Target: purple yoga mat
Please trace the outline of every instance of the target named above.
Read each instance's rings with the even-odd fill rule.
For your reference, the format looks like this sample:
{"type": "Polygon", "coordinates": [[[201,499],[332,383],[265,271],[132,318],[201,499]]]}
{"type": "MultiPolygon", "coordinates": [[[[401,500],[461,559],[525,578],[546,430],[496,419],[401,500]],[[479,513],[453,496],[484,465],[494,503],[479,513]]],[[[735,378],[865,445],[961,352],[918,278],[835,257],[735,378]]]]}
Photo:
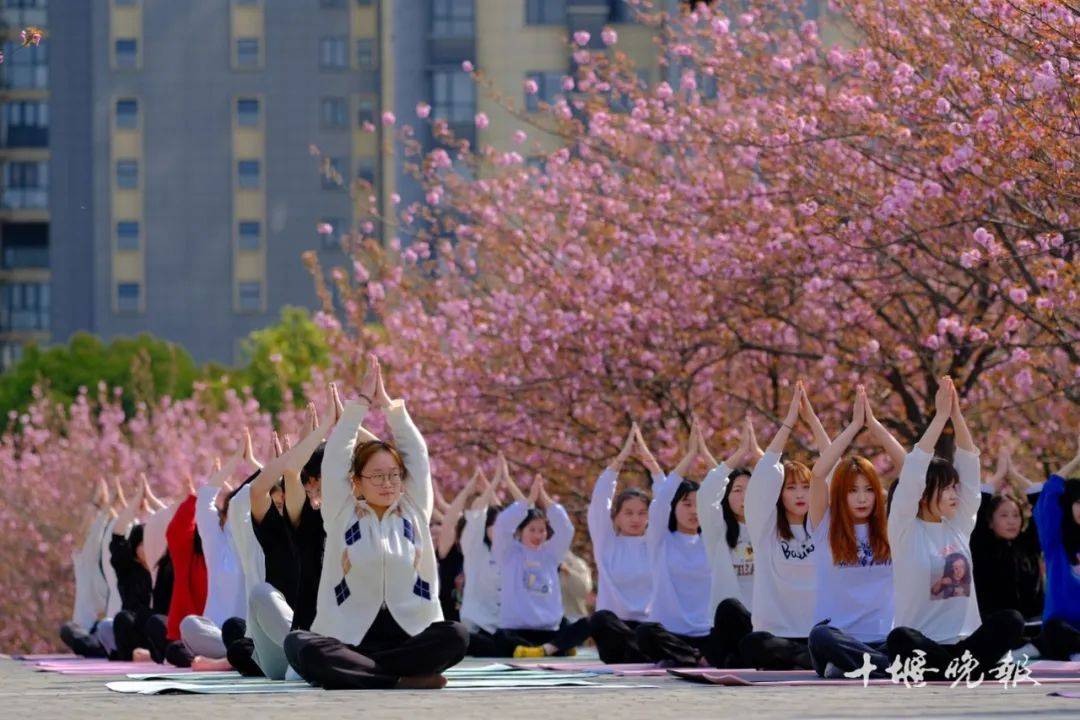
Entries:
{"type": "MultiPolygon", "coordinates": [[[[812,671],[734,671],[711,669],[695,669],[683,670],[673,669],[668,672],[674,676],[687,681],[726,686],[754,686],[758,685],[777,686],[857,686],[862,684],[862,679],[824,679],[819,677],[812,671]]],[[[1080,677],[1042,676],[1035,674],[1033,678],[1041,684],[1052,684],[1080,682],[1080,677]]],[[[868,684],[872,686],[895,686],[891,679],[871,679],[868,684]]],[[[930,681],[930,685],[951,685],[953,681],[930,681]]],[[[997,681],[988,678],[983,685],[998,685],[997,681]]]]}
{"type": "Polygon", "coordinates": [[[1080,691],[1058,691],[1049,694],[1055,696],[1071,699],[1080,699],[1080,691]]]}
{"type": "Polygon", "coordinates": [[[80,659],[64,661],[39,661],[34,665],[39,671],[54,672],[67,675],[100,675],[157,672],[161,671],[163,667],[167,667],[170,673],[177,673],[190,672],[189,668],[173,668],[169,666],[163,666],[153,662],[114,662],[98,659],[80,659]]]}
{"type": "Polygon", "coordinates": [[[76,655],[69,653],[63,654],[22,654],[9,656],[15,660],[33,662],[33,661],[78,659],[76,655]]]}

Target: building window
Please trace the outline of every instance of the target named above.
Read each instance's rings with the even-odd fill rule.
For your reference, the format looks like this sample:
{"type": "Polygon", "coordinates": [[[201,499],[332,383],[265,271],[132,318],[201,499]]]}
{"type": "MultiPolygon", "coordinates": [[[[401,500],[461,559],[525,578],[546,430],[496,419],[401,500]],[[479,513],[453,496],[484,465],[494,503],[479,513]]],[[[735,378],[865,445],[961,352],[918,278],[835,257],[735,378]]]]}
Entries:
{"type": "Polygon", "coordinates": [[[346,4],[345,0],[320,0],[320,5],[325,8],[343,8],[346,4]]]}
{"type": "Polygon", "coordinates": [[[2,123],[0,143],[3,147],[48,147],[49,105],[44,101],[18,101],[12,100],[3,104],[2,123]]]}
{"type": "Polygon", "coordinates": [[[360,157],[357,162],[357,178],[373,186],[375,185],[377,168],[376,158],[372,157],[360,157]]]}
{"type": "Polygon", "coordinates": [[[6,42],[2,45],[5,61],[0,67],[0,75],[3,79],[4,87],[11,89],[44,89],[48,87],[48,41],[46,40],[37,46],[22,47],[20,42],[6,42]]]}
{"type": "Polygon", "coordinates": [[[139,312],[140,308],[141,292],[141,287],[139,283],[129,282],[117,284],[117,311],[124,313],[132,313],[139,312]]]}
{"type": "Polygon", "coordinates": [[[6,208],[34,208],[39,209],[48,207],[48,161],[17,161],[4,164],[3,171],[2,206],[6,208]]]}
{"type": "Polygon", "coordinates": [[[262,302],[262,282],[254,281],[256,282],[240,282],[238,285],[238,298],[240,311],[245,312],[257,312],[261,310],[262,302]]]}
{"type": "Polygon", "coordinates": [[[49,326],[50,287],[48,283],[36,282],[16,282],[0,285],[0,332],[23,331],[47,331],[49,326]]]}
{"type": "Polygon", "coordinates": [[[376,41],[373,39],[361,39],[356,42],[357,52],[357,63],[359,68],[371,68],[376,66],[376,41]]]}
{"type": "Polygon", "coordinates": [[[16,365],[21,360],[23,353],[23,344],[16,341],[14,342],[4,342],[0,343],[0,372],[10,369],[16,365]]]}
{"type": "Polygon", "coordinates": [[[432,113],[435,118],[454,123],[472,122],[475,113],[476,101],[475,86],[469,74],[459,70],[440,70],[433,73],[433,109],[432,113]]]}
{"type": "Polygon", "coordinates": [[[4,223],[3,228],[3,243],[2,269],[22,269],[37,268],[44,269],[49,267],[48,223],[4,223]]]}
{"type": "Polygon", "coordinates": [[[241,98],[237,100],[237,122],[239,126],[250,127],[258,127],[260,118],[260,104],[258,99],[250,98],[241,98]]]}
{"type": "Polygon", "coordinates": [[[342,36],[321,37],[319,48],[319,66],[323,69],[330,69],[337,70],[347,68],[347,38],[342,36]]]}
{"type": "Polygon", "coordinates": [[[347,166],[347,162],[344,158],[338,157],[331,157],[325,159],[321,172],[321,185],[324,190],[344,190],[348,176],[345,170],[347,166]]]}
{"type": "Polygon", "coordinates": [[[357,118],[358,126],[362,126],[366,123],[375,123],[375,101],[371,98],[363,97],[358,100],[358,109],[357,118]]]}
{"type": "Polygon", "coordinates": [[[125,220],[127,221],[118,221],[116,225],[117,249],[121,251],[138,251],[140,246],[139,238],[140,234],[138,221],[125,220]]]}
{"type": "Polygon", "coordinates": [[[117,68],[131,69],[137,67],[137,51],[138,49],[137,40],[133,38],[120,38],[115,41],[115,63],[117,68]]]}
{"type": "Polygon", "coordinates": [[[342,97],[329,97],[322,98],[320,106],[320,123],[323,129],[344,129],[348,127],[348,116],[346,99],[342,97]]]}
{"type": "Polygon", "coordinates": [[[344,224],[342,219],[334,217],[325,217],[320,220],[319,225],[329,225],[331,229],[331,233],[319,234],[321,248],[325,250],[334,249],[340,249],[340,241],[343,231],[344,224]]]}
{"type": "Polygon", "coordinates": [[[138,0],[114,0],[114,4],[118,6],[132,6],[136,5],[138,0]]]}
{"type": "Polygon", "coordinates": [[[526,25],[549,25],[566,24],[566,0],[526,0],[526,25]]]}
{"type": "Polygon", "coordinates": [[[124,160],[118,160],[116,164],[116,181],[118,189],[124,189],[133,190],[138,188],[138,164],[137,160],[128,159],[124,160]]]}
{"type": "Polygon", "coordinates": [[[256,251],[260,249],[261,245],[261,223],[258,221],[247,220],[238,222],[238,239],[239,249],[245,251],[256,251]]]}
{"type": "Polygon", "coordinates": [[[261,162],[258,160],[239,160],[237,164],[238,174],[238,184],[241,189],[259,189],[261,185],[261,162]]]}
{"type": "Polygon", "coordinates": [[[237,38],[236,43],[236,59],[237,67],[242,68],[257,68],[259,65],[260,47],[259,38],[237,38]]]}
{"type": "Polygon", "coordinates": [[[562,94],[562,81],[564,74],[558,71],[538,71],[527,73],[526,77],[537,84],[538,91],[532,94],[526,93],[525,98],[526,109],[531,112],[537,112],[540,108],[540,103],[545,102],[549,104],[555,103],[562,94]]]}
{"type": "Polygon", "coordinates": [[[115,109],[116,117],[116,127],[124,129],[134,129],[138,127],[138,102],[134,99],[121,99],[116,101],[115,109]]]}
{"type": "Polygon", "coordinates": [[[432,36],[437,37],[471,37],[474,33],[474,0],[433,0],[432,9],[432,36]]]}

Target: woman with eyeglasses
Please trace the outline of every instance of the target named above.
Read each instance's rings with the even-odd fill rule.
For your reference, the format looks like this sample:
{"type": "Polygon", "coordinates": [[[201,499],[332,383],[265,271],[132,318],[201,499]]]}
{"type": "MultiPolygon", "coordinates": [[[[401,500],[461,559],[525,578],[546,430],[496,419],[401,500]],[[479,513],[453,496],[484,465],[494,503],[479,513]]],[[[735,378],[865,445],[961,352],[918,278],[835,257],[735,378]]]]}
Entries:
{"type": "Polygon", "coordinates": [[[429,527],[434,501],[426,443],[409,416],[402,400],[391,401],[385,390],[378,359],[371,354],[357,401],[348,404],[326,443],[322,477],[322,514],[326,534],[325,559],[320,580],[316,615],[311,631],[294,631],[285,638],[284,649],[291,668],[311,684],[329,689],[441,688],[447,683],[441,672],[461,661],[467,650],[468,632],[460,623],[442,621],[435,551],[429,527]],[[376,440],[357,443],[357,431],[372,406],[385,414],[394,442],[376,440]]]}

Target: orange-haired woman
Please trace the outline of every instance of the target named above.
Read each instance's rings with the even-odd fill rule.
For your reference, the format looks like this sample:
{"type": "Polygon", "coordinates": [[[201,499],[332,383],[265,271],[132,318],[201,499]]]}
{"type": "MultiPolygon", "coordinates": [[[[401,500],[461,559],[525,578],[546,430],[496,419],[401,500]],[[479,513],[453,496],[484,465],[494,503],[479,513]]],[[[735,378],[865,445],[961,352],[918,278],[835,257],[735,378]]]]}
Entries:
{"type": "Polygon", "coordinates": [[[905,454],[902,447],[873,416],[864,388],[858,387],[852,422],[822,454],[813,469],[810,500],[811,534],[819,548],[815,558],[817,584],[815,619],[820,622],[810,632],[809,647],[815,670],[824,677],[852,671],[861,666],[863,653],[869,653],[881,672],[889,663],[881,651],[893,621],[893,573],[887,526],[886,494],[874,465],[863,456],[842,457],[862,428],[868,427],[890,457],[895,467],[902,465],[905,454]]]}

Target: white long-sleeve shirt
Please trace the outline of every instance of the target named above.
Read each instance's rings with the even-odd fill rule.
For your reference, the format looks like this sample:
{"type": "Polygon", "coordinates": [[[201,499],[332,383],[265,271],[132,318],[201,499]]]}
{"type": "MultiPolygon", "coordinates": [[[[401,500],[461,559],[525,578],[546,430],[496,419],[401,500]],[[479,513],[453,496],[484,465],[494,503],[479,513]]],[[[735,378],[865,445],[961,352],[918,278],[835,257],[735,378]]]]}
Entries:
{"type": "Polygon", "coordinates": [[[247,603],[242,566],[234,545],[229,525],[221,526],[215,500],[220,488],[213,486],[203,486],[198,489],[196,503],[196,524],[201,540],[207,572],[207,597],[203,614],[220,628],[231,617],[247,618],[247,603]]]}
{"type": "Polygon", "coordinates": [[[557,630],[563,618],[562,594],[558,567],[572,544],[574,528],[564,508],[555,502],[546,510],[547,520],[554,534],[537,548],[528,548],[513,536],[517,528],[527,515],[528,509],[525,503],[515,502],[499,513],[494,528],[493,550],[500,568],[501,578],[500,612],[499,627],[505,629],[557,630]]]}
{"type": "Polygon", "coordinates": [[[498,629],[501,587],[500,569],[492,548],[485,543],[487,511],[486,507],[467,510],[464,514],[466,522],[460,541],[463,558],[465,581],[460,616],[463,623],[472,631],[480,629],[492,634],[498,629]]]}
{"type": "Polygon", "coordinates": [[[711,572],[704,541],[700,533],[691,535],[667,529],[672,501],[682,481],[681,477],[673,473],[653,485],[653,498],[649,507],[649,524],[646,532],[649,554],[649,561],[653,574],[653,590],[650,602],[649,620],[660,624],[670,632],[693,637],[702,637],[710,632],[713,619],[709,612],[709,596],[711,581],[711,572]]]}
{"type": "MultiPolygon", "coordinates": [[[[254,533],[251,514],[251,491],[252,483],[248,483],[233,496],[229,506],[227,523],[240,564],[243,576],[243,593],[248,611],[252,591],[256,586],[265,581],[265,558],[263,550],[254,533]]],[[[246,635],[250,637],[251,626],[249,623],[246,635]]]]}
{"type": "Polygon", "coordinates": [[[100,510],[92,521],[82,545],[72,556],[75,579],[75,596],[72,619],[76,623],[88,631],[104,613],[109,601],[109,587],[101,567],[103,541],[110,538],[105,534],[111,516],[107,510],[100,510]]]}
{"type": "Polygon", "coordinates": [[[755,466],[746,490],[745,513],[755,558],[752,616],[753,629],[786,638],[806,638],[814,622],[816,575],[814,555],[816,546],[802,525],[791,526],[793,538],[789,540],[782,539],[777,532],[777,500],[784,486],[784,472],[780,453],[766,452],[755,466]]]}
{"type": "Polygon", "coordinates": [[[710,613],[715,615],[715,611],[720,602],[728,598],[738,599],[747,607],[752,606],[752,593],[746,590],[752,586],[753,558],[748,541],[731,549],[726,540],[727,524],[722,511],[722,501],[730,480],[731,469],[723,462],[707,474],[697,495],[698,515],[711,569],[712,580],[710,590],[710,613]],[[748,564],[750,574],[741,576],[739,570],[745,570],[748,564]],[[740,550],[738,557],[734,554],[736,550],[740,550]]]}
{"type": "MultiPolygon", "coordinates": [[[[621,619],[642,622],[648,619],[649,603],[652,595],[653,573],[650,567],[648,543],[645,535],[635,537],[616,534],[610,512],[617,484],[617,474],[605,468],[596,481],[587,515],[588,526],[592,543],[594,558],[598,571],[597,610],[608,610],[621,619]]],[[[654,483],[661,481],[662,475],[653,478],[654,483]]]]}
{"type": "Polygon", "coordinates": [[[811,535],[817,548],[814,553],[817,584],[814,623],[829,619],[831,625],[864,642],[879,642],[885,639],[892,627],[893,617],[893,570],[891,561],[875,562],[871,543],[868,522],[854,525],[857,547],[857,563],[853,565],[839,565],[835,563],[829,539],[829,528],[833,519],[831,510],[827,510],[820,524],[812,528],[811,535]]]}
{"type": "Polygon", "coordinates": [[[145,519],[144,526],[144,537],[143,541],[144,553],[153,581],[156,582],[156,575],[159,562],[167,550],[166,531],[169,524],[176,512],[180,503],[176,502],[165,508],[158,510],[145,519]]]}
{"type": "Polygon", "coordinates": [[[917,447],[906,456],[894,495],[888,525],[888,532],[894,569],[895,627],[912,627],[938,643],[953,643],[971,634],[980,625],[969,543],[970,535],[975,526],[980,500],[979,454],[956,449],[954,464],[960,479],[958,509],[953,519],[935,523],[918,520],[919,503],[926,486],[926,475],[932,456],[917,447]],[[947,560],[954,572],[963,569],[963,581],[950,584],[940,582],[945,574],[947,560]]]}
{"type": "Polygon", "coordinates": [[[407,471],[402,496],[386,510],[381,520],[365,502],[354,500],[351,476],[352,457],[360,427],[367,412],[367,404],[349,403],[327,441],[322,467],[322,514],[326,536],[325,553],[318,593],[316,616],[310,630],[358,646],[384,604],[394,619],[410,636],[419,634],[432,623],[442,620],[435,552],[429,527],[434,502],[427,445],[405,409],[404,401],[396,400],[384,411],[397,449],[401,453],[407,471]],[[342,555],[347,552],[352,567],[343,577],[342,555]]]}

